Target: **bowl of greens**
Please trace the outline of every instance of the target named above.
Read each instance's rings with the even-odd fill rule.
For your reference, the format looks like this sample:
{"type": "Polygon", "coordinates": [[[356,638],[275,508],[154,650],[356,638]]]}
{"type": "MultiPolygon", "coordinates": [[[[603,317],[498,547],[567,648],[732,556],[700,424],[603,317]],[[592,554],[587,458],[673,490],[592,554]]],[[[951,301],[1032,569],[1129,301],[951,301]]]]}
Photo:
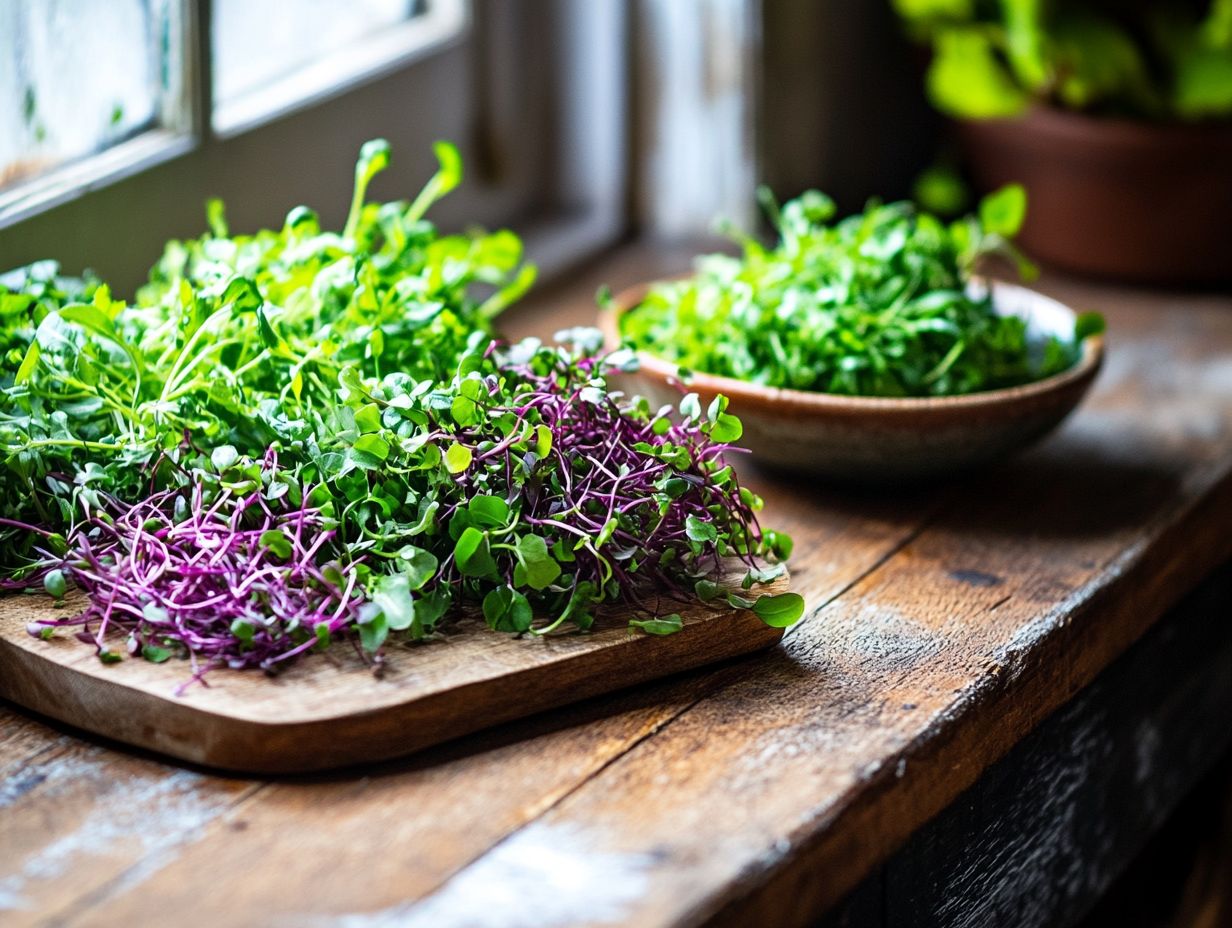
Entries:
{"type": "Polygon", "coordinates": [[[982,279],[975,267],[995,255],[1016,261],[1025,275],[1034,271],[1011,243],[1026,210],[1023,189],[1010,186],[982,200],[978,213],[947,224],[909,203],[872,204],[862,213],[836,221],[834,203],[814,190],[780,207],[762,194],[780,239],[772,248],[742,236],[742,255],[704,255],[687,278],[648,284],[609,298],[601,319],[609,342],[636,351],[636,386],[653,401],[705,406],[715,422],[732,415],[724,441],[741,440],[761,466],[851,481],[890,482],[935,477],[978,465],[1022,447],[1053,429],[1079,404],[1102,365],[1102,317],[1080,313],[1025,287],[982,279]]]}

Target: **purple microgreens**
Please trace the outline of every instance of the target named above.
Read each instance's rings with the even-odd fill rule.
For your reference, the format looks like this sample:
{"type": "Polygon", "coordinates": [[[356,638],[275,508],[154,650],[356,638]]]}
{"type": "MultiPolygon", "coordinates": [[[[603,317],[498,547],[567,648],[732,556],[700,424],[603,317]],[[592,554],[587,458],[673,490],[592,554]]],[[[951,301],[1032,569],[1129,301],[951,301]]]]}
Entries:
{"type": "MultiPolygon", "coordinates": [[[[30,633],[43,638],[58,629],[73,630],[78,638],[93,645],[104,661],[116,658],[115,642],[122,639],[127,654],[158,662],[180,655],[192,661],[194,681],[214,667],[277,669],[308,651],[324,647],[351,627],[363,598],[356,568],[342,570],[329,559],[336,550],[336,532],[314,507],[267,500],[259,490],[240,495],[199,482],[187,487],[158,491],[132,506],[107,497],[73,525],[64,554],[45,550],[42,566],[22,579],[27,586],[54,584],[62,597],[65,577],[85,594],[87,606],[78,616],[42,619],[30,625],[30,633]]],[[[266,475],[278,473],[277,456],[271,453],[263,464],[266,475]]]]}

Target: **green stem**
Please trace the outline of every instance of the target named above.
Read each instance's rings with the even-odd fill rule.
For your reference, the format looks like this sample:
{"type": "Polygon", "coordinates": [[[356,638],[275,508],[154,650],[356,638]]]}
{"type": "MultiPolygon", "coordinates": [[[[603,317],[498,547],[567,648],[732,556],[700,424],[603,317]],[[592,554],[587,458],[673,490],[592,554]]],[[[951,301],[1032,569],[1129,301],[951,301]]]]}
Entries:
{"type": "Polygon", "coordinates": [[[25,444],[20,450],[42,447],[74,447],[86,450],[117,451],[126,450],[132,447],[131,445],[119,445],[79,439],[38,439],[25,444]]]}
{"type": "Polygon", "coordinates": [[[223,318],[229,315],[231,311],[231,304],[227,304],[206,318],[194,332],[177,357],[173,365],[159,397],[159,404],[166,402],[168,393],[173,390],[179,370],[189,356],[204,332],[216,319],[223,318]]]}

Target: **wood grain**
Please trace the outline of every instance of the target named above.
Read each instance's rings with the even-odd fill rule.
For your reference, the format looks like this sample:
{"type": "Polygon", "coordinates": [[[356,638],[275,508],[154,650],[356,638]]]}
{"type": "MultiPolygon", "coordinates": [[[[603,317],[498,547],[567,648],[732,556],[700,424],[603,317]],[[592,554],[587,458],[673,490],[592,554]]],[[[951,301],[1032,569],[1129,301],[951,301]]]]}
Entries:
{"type": "MultiPolygon", "coordinates": [[[[885,917],[873,924],[896,928],[979,928],[986,925],[1045,928],[1075,924],[1199,780],[1232,745],[1232,625],[1227,621],[1232,590],[1231,564],[1206,581],[1073,700],[1054,713],[939,816],[920,831],[883,867],[881,891],[885,917]]],[[[1168,925],[1159,917],[1136,925],[1168,925]]],[[[1126,927],[1123,920],[1091,922],[1126,927]]]]}
{"type": "MultiPolygon", "coordinates": [[[[0,856],[0,907],[6,925],[160,924],[174,912],[176,925],[544,925],[806,924],[812,920],[1125,648],[1228,552],[1232,495],[1232,299],[1118,290],[1062,283],[1049,288],[1061,301],[1110,316],[1109,363],[1088,405],[1059,434],[1032,453],[976,478],[892,498],[851,495],[747,470],[746,477],[767,499],[765,522],[797,535],[792,584],[809,601],[810,615],[776,648],[750,660],[651,684],[467,737],[405,760],[335,775],[264,782],[223,780],[99,746],[0,711],[0,732],[23,729],[0,772],[6,783],[40,770],[47,776],[0,813],[0,848],[23,822],[21,851],[0,856]],[[58,802],[54,791],[70,781],[123,782],[138,772],[143,786],[123,798],[155,832],[176,821],[175,802],[157,788],[188,772],[207,809],[176,841],[85,840],[118,805],[106,790],[82,789],[73,803],[58,802]],[[40,877],[37,865],[53,858],[71,866],[73,880],[40,877]]],[[[524,324],[541,333],[586,319],[596,283],[620,285],[679,268],[655,250],[633,249],[533,307],[524,324]]]]}
{"type": "MultiPolygon", "coordinates": [[[[308,657],[277,676],[220,669],[208,675],[208,686],[181,687],[192,674],[187,661],[100,663],[89,648],[67,635],[44,641],[28,636],[26,625],[57,613],[47,597],[11,596],[0,600],[0,696],[40,713],[91,732],[188,761],[227,770],[267,773],[305,772],[396,757],[478,729],[709,663],[741,656],[774,644],[783,636],[747,610],[713,609],[698,605],[682,610],[683,628],[672,636],[650,636],[633,630],[610,614],[591,633],[517,637],[490,632],[481,619],[467,617],[448,627],[441,638],[416,645],[390,645],[379,677],[353,651],[308,657]]],[[[790,581],[785,576],[764,588],[766,593],[785,592],[790,581]]],[[[61,608],[80,609],[84,600],[76,596],[61,608]]],[[[738,589],[738,570],[723,582],[738,589]]]]}

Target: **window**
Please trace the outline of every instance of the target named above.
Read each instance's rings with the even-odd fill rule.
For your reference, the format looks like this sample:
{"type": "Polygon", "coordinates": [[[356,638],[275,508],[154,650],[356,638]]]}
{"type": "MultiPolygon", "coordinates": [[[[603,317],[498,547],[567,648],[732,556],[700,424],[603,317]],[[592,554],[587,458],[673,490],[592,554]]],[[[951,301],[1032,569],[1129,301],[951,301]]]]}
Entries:
{"type": "Polygon", "coordinates": [[[279,3],[254,3],[249,0],[214,0],[211,34],[213,91],[213,127],[216,132],[231,133],[343,90],[348,84],[377,75],[460,35],[467,15],[464,0],[351,0],[345,4],[332,0],[285,0],[279,3]]]}
{"type": "Polygon", "coordinates": [[[233,135],[347,90],[355,84],[390,71],[460,35],[466,24],[467,0],[284,0],[277,2],[215,0],[210,5],[184,0],[0,0],[0,224],[11,222],[80,191],[186,151],[210,134],[233,135]],[[208,88],[194,86],[201,72],[192,62],[204,34],[213,77],[208,88]],[[191,131],[208,123],[212,133],[191,131]],[[199,19],[209,11],[209,27],[199,19]]]}
{"type": "MultiPolygon", "coordinates": [[[[136,145],[126,144],[152,133],[158,141],[187,128],[184,95],[183,31],[178,0],[110,0],[106,3],[83,0],[0,1],[0,214],[24,200],[22,186],[54,169],[80,167],[91,156],[127,147],[130,153],[148,148],[149,138],[136,145]]],[[[68,183],[80,182],[88,172],[77,170],[66,176],[68,183]]],[[[105,159],[102,169],[115,168],[123,157],[105,159]]]]}
{"type": "MultiPolygon", "coordinates": [[[[460,146],[467,171],[464,185],[433,211],[433,219],[451,230],[474,224],[515,227],[545,275],[616,241],[628,227],[630,39],[630,5],[622,0],[31,0],[0,0],[0,117],[20,130],[0,142],[13,179],[0,192],[0,270],[55,257],[69,274],[91,267],[125,294],[141,284],[166,240],[201,235],[207,198],[222,197],[233,230],[278,226],[291,208],[307,202],[327,224],[341,224],[349,202],[355,155],[365,139],[388,137],[395,157],[370,192],[381,200],[414,195],[432,169],[431,142],[448,138],[460,146]],[[41,139],[21,121],[24,111],[13,78],[32,62],[12,63],[21,48],[43,69],[49,101],[72,80],[78,114],[91,102],[95,132],[69,147],[48,122],[41,139]],[[105,45],[107,75],[73,69],[67,47],[84,62],[105,45]],[[45,38],[26,40],[41,21],[45,38]],[[60,59],[42,48],[66,45],[60,59]]],[[[46,120],[63,121],[47,102],[46,120]]]]}

